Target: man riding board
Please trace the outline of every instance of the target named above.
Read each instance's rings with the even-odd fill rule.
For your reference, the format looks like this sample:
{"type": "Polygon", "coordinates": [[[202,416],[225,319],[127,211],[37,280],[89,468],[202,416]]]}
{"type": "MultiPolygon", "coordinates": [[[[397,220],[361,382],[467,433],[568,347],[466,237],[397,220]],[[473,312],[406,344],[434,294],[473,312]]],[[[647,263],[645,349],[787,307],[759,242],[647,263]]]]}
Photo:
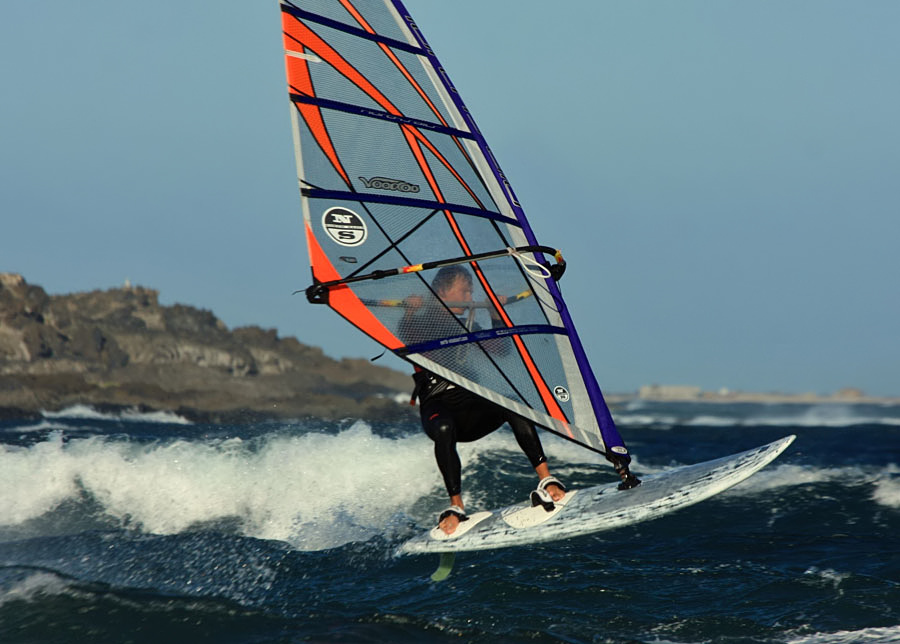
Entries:
{"type": "MultiPolygon", "coordinates": [[[[467,517],[461,491],[461,464],[456,447],[457,443],[478,440],[507,423],[512,427],[516,439],[540,479],[538,487],[532,494],[532,503],[550,509],[565,496],[566,490],[562,483],[551,475],[534,423],[513,412],[417,366],[414,376],[416,384],[414,395],[419,397],[422,427],[434,443],[435,457],[452,505],[439,516],[439,528],[451,535],[467,517]]],[[[433,291],[442,302],[426,300],[420,296],[410,296],[405,300],[406,311],[400,325],[400,336],[408,344],[424,341],[423,328],[432,337],[446,337],[481,330],[473,320],[459,319],[470,309],[465,304],[472,302],[473,280],[471,273],[459,264],[440,268],[431,284],[433,291]]],[[[486,350],[503,351],[502,341],[490,340],[481,343],[486,350]]],[[[491,308],[491,316],[495,325],[502,326],[498,313],[491,308]]]]}

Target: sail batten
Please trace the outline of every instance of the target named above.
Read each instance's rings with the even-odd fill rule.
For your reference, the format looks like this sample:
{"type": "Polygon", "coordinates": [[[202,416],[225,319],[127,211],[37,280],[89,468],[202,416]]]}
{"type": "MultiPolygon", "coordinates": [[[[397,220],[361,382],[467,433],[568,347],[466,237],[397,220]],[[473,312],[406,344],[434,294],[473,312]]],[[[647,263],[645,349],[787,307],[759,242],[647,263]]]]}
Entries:
{"type": "Polygon", "coordinates": [[[416,54],[424,54],[425,52],[422,48],[403,41],[394,39],[371,31],[329,18],[325,16],[308,11],[289,3],[282,3],[282,11],[298,18],[333,28],[347,33],[357,37],[381,43],[393,48],[399,49],[416,54]]]}
{"type": "Polygon", "coordinates": [[[327,304],[350,323],[404,359],[503,406],[560,435],[601,453],[626,453],[569,315],[547,258],[560,254],[539,244],[508,181],[456,89],[400,0],[281,0],[285,56],[301,197],[314,283],[306,292],[311,301],[327,304]],[[471,300],[442,302],[441,271],[470,280],[471,300]]]}
{"type": "Polygon", "coordinates": [[[551,333],[567,335],[569,331],[562,327],[556,327],[549,325],[539,325],[535,324],[482,330],[475,332],[437,339],[413,345],[408,345],[396,351],[397,355],[405,356],[417,353],[421,353],[448,346],[457,346],[470,343],[488,341],[495,338],[500,338],[515,335],[544,334],[551,333]]]}
{"type": "Polygon", "coordinates": [[[518,226],[518,220],[502,215],[497,212],[462,204],[453,204],[445,202],[384,194],[330,190],[326,190],[315,188],[302,188],[301,190],[304,195],[310,198],[328,199],[338,201],[350,201],[362,203],[375,203],[400,205],[431,210],[446,211],[498,221],[518,226]]]}
{"type": "Polygon", "coordinates": [[[474,135],[469,132],[448,126],[442,123],[432,122],[420,119],[416,119],[380,110],[365,108],[352,104],[291,92],[290,97],[293,102],[307,104],[329,109],[355,114],[359,116],[379,119],[399,123],[404,123],[413,127],[436,131],[456,137],[475,139],[474,135]]]}

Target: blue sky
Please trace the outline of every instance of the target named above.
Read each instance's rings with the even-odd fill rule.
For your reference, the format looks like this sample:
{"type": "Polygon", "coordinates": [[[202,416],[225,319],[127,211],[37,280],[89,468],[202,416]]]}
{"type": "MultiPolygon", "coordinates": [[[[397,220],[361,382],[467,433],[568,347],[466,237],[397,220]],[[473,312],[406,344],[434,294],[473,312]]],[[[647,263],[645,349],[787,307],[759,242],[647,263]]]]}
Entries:
{"type": "MultiPolygon", "coordinates": [[[[456,84],[521,199],[539,240],[563,250],[570,267],[561,285],[601,385],[608,392],[632,391],[643,384],[673,383],[747,390],[827,393],[851,385],[876,395],[900,395],[900,82],[899,3],[889,0],[611,2],[596,0],[492,2],[408,0],[406,4],[456,84]]],[[[238,2],[216,11],[208,3],[164,1],[137,13],[129,3],[47,0],[0,6],[0,214],[0,271],[18,272],[55,294],[135,283],[158,289],[163,304],[179,302],[212,310],[231,327],[255,324],[293,336],[336,357],[371,357],[381,350],[327,310],[290,294],[310,283],[296,185],[277,2],[238,2]]],[[[388,356],[382,363],[405,368],[388,356]]]]}

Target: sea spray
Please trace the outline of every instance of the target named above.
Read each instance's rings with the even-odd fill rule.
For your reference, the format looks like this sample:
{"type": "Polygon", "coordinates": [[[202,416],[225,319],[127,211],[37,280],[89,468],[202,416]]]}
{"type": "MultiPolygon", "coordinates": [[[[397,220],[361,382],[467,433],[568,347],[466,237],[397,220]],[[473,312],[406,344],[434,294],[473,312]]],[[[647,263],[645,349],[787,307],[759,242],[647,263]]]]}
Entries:
{"type": "Polygon", "coordinates": [[[175,413],[167,411],[141,411],[137,409],[125,409],[115,413],[101,412],[90,406],[79,404],[56,411],[43,411],[42,416],[49,419],[85,419],[102,420],[113,419],[131,422],[151,422],[167,424],[191,425],[191,421],[175,413]]]}
{"type": "Polygon", "coordinates": [[[395,438],[378,437],[367,424],[360,422],[337,433],[271,434],[250,441],[237,438],[199,441],[177,440],[147,444],[120,437],[96,436],[65,441],[60,431],[52,432],[47,440],[26,448],[6,446],[0,452],[0,525],[14,525],[50,512],[65,500],[89,500],[123,526],[155,534],[174,534],[208,522],[233,521],[241,534],[258,538],[284,540],[306,549],[326,548],[382,531],[391,515],[405,510],[422,497],[436,491],[439,482],[428,439],[423,435],[395,438]]]}
{"type": "Polygon", "coordinates": [[[832,403],[818,404],[777,404],[765,405],[750,403],[686,403],[676,402],[664,403],[644,402],[640,404],[632,402],[613,412],[615,420],[622,427],[641,427],[664,430],[685,426],[698,427],[728,427],[735,428],[758,427],[784,427],[837,428],[867,425],[900,426],[900,406],[867,404],[853,405],[832,403]]]}
{"type": "Polygon", "coordinates": [[[875,483],[872,495],[873,500],[877,503],[893,510],[900,510],[900,468],[895,464],[891,464],[885,470],[875,483]]]}
{"type": "Polygon", "coordinates": [[[74,497],[78,493],[77,476],[80,466],[67,455],[64,448],[62,432],[55,430],[50,432],[46,440],[27,448],[5,445],[0,446],[0,526],[16,525],[52,510],[66,499],[74,497]]]}

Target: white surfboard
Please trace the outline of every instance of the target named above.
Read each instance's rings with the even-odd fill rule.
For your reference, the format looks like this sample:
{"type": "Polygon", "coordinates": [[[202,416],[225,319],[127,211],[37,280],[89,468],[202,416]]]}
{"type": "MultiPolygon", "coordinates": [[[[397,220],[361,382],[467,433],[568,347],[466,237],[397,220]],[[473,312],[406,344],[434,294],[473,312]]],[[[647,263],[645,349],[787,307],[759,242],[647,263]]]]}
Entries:
{"type": "Polygon", "coordinates": [[[444,553],[490,549],[557,540],[615,528],[652,519],[711,497],[744,480],[776,458],[793,442],[795,436],[791,435],[761,447],[715,460],[676,468],[643,478],[641,486],[628,490],[617,490],[617,484],[603,485],[572,491],[550,512],[526,502],[491,512],[478,512],[460,525],[466,527],[450,535],[433,529],[410,539],[399,547],[401,554],[430,553],[444,553]]]}

